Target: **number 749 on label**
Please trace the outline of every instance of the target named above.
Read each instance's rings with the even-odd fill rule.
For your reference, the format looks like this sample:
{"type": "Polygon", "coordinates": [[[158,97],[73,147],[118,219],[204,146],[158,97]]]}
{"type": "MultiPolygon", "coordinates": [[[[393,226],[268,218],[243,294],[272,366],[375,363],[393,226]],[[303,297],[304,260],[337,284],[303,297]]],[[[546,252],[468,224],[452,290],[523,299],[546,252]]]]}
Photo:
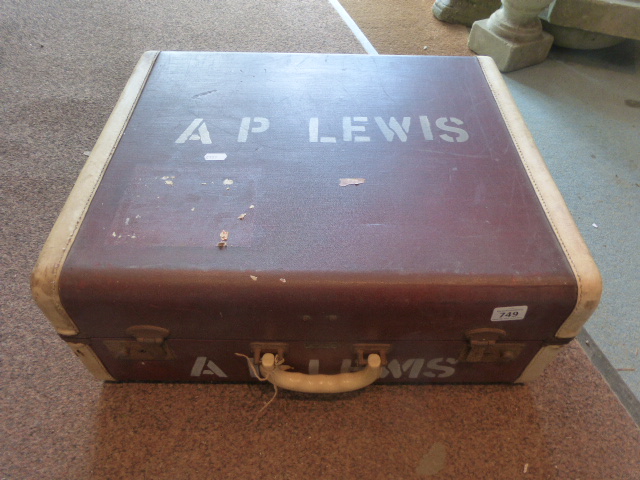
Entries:
{"type": "Polygon", "coordinates": [[[491,317],[491,321],[506,321],[523,320],[525,317],[528,307],[529,306],[511,306],[507,307],[498,307],[494,309],[491,317]]]}

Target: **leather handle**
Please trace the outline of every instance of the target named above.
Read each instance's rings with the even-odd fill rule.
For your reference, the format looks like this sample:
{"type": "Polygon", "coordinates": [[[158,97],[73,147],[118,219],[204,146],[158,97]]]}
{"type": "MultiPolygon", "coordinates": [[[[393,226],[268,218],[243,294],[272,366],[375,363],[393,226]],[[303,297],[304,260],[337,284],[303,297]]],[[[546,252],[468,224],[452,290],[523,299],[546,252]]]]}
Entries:
{"type": "Polygon", "coordinates": [[[357,390],[365,387],[376,381],[380,377],[381,369],[381,357],[376,354],[370,354],[367,359],[367,366],[362,370],[351,373],[343,373],[332,375],[311,375],[287,371],[284,365],[276,364],[275,356],[271,353],[266,353],[261,357],[260,371],[267,380],[276,386],[284,389],[308,393],[339,393],[357,390]]]}

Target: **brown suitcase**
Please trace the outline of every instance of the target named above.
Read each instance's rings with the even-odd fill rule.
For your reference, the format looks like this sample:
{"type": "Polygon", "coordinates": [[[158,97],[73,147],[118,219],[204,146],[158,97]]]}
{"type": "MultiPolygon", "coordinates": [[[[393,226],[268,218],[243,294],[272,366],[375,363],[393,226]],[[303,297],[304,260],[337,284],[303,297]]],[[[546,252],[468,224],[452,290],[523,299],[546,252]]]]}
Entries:
{"type": "Polygon", "coordinates": [[[342,391],[373,382],[526,382],[533,379],[578,332],[598,304],[601,291],[600,275],[497,69],[490,58],[242,53],[146,52],[140,60],[47,241],[32,277],[34,298],[65,341],[98,378],[108,380],[161,381],[249,381],[262,360],[262,373],[286,388],[316,391],[342,391]]]}

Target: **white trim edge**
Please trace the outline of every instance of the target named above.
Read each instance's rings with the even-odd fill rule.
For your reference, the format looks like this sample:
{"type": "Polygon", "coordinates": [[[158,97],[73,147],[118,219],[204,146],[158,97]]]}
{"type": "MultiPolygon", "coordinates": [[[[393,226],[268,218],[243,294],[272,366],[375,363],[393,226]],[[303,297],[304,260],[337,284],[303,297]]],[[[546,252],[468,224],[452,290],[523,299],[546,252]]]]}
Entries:
{"type": "Polygon", "coordinates": [[[95,193],[130,117],[159,53],[154,50],[143,54],[125,87],[108,121],[81,172],[64,206],[45,243],[31,277],[31,285],[33,298],[60,335],[70,336],[79,334],[79,330],[62,305],[59,293],[59,281],[62,268],[95,193]]]}
{"type": "Polygon", "coordinates": [[[363,47],[367,54],[372,55],[378,55],[377,51],[364,34],[352,18],[340,3],[338,0],[329,0],[329,2],[337,12],[363,47]]]}
{"type": "Polygon", "coordinates": [[[96,379],[104,381],[115,381],[115,379],[109,372],[90,346],[80,343],[75,343],[67,342],[68,345],[74,353],[83,363],[90,373],[92,373],[96,379]]]}
{"type": "Polygon", "coordinates": [[[555,358],[564,345],[549,345],[541,348],[514,383],[528,383],[538,378],[546,368],[555,358]]]}
{"type": "Polygon", "coordinates": [[[563,199],[533,139],[501,74],[490,57],[478,56],[478,60],[518,152],[524,167],[558,241],[562,248],[574,274],[578,288],[576,305],[571,313],[555,334],[558,339],[574,338],[599,304],[602,291],[602,280],[598,269],[563,199]]]}

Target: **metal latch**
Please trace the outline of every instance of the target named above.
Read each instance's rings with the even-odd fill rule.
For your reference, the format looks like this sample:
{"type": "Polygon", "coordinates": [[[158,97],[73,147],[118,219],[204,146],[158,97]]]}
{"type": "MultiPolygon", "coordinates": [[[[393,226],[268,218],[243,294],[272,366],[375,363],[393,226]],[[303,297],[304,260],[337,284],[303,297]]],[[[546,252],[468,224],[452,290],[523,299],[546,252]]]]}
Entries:
{"type": "Polygon", "coordinates": [[[492,328],[479,328],[465,332],[468,342],[457,361],[475,363],[484,362],[507,362],[516,358],[521,352],[524,347],[523,343],[512,343],[500,342],[498,341],[507,336],[504,330],[492,328]]]}
{"type": "Polygon", "coordinates": [[[171,334],[169,330],[161,327],[146,325],[135,325],[126,329],[127,334],[135,338],[135,340],[104,340],[105,345],[116,358],[120,360],[170,360],[176,358],[166,342],[166,338],[171,334]]]}

